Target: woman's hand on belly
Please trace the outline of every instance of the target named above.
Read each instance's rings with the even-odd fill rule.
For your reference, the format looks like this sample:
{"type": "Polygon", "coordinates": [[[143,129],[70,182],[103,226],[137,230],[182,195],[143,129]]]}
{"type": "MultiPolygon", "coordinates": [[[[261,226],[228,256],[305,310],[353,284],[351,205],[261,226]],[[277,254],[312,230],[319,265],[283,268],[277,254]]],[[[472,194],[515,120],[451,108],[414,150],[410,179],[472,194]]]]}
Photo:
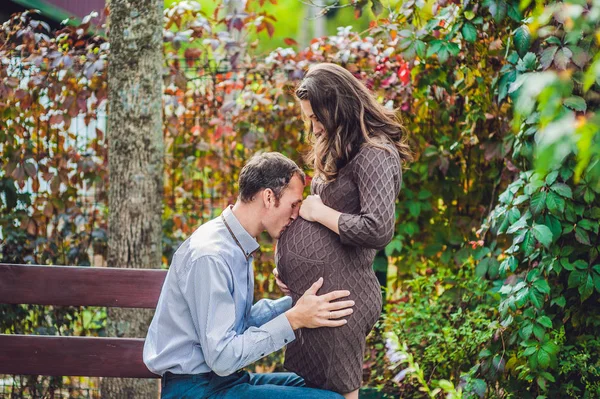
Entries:
{"type": "Polygon", "coordinates": [[[277,268],[276,267],[273,271],[273,273],[276,279],[276,283],[279,288],[285,295],[289,296],[291,293],[291,292],[287,286],[280,280],[278,270],[277,272],[277,268]]]}
{"type": "Polygon", "coordinates": [[[317,222],[328,228],[338,234],[339,234],[339,229],[338,224],[341,213],[323,203],[319,195],[309,195],[303,202],[300,209],[300,217],[311,222],[317,222]]]}

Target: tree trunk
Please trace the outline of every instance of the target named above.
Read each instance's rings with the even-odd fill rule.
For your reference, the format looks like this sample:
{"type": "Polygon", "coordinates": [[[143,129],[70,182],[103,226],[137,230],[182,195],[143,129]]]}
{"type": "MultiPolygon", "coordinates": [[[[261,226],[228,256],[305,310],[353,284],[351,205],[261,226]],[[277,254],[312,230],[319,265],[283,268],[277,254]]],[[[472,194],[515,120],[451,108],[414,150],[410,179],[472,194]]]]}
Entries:
{"type": "MultiPolygon", "coordinates": [[[[164,5],[162,0],[110,0],[110,29],[109,36],[110,48],[108,78],[109,106],[107,131],[109,155],[109,214],[108,257],[107,262],[110,267],[135,268],[159,268],[161,263],[163,164],[162,101],[162,75],[163,61],[162,18],[164,5]]],[[[145,337],[153,312],[149,310],[108,308],[107,336],[145,337]]],[[[102,397],[114,399],[125,398],[158,398],[158,380],[103,378],[101,385],[102,397]]]]}

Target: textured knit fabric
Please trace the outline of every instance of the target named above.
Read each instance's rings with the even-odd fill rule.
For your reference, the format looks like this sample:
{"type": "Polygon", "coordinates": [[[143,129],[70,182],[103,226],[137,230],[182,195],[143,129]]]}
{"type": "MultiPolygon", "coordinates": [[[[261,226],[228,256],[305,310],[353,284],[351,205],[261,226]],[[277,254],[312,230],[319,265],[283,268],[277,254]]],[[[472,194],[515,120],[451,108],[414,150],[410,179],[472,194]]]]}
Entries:
{"type": "Polygon", "coordinates": [[[287,229],[277,244],[276,262],[282,281],[290,288],[294,304],[319,277],[324,276],[324,284],[318,294],[323,294],[334,290],[347,289],[352,293],[349,298],[355,301],[354,313],[347,318],[349,324],[338,328],[301,329],[296,331],[296,340],[288,345],[285,357],[285,368],[302,376],[308,385],[341,393],[347,393],[359,388],[362,380],[362,367],[367,336],[380,315],[382,303],[380,286],[372,268],[372,264],[377,250],[386,246],[393,236],[395,221],[395,201],[399,193],[402,180],[400,161],[397,151],[365,146],[358,153],[340,172],[334,181],[327,183],[318,178],[312,179],[311,192],[320,196],[324,204],[342,213],[339,222],[340,236],[319,223],[312,223],[300,218],[287,229]]]}

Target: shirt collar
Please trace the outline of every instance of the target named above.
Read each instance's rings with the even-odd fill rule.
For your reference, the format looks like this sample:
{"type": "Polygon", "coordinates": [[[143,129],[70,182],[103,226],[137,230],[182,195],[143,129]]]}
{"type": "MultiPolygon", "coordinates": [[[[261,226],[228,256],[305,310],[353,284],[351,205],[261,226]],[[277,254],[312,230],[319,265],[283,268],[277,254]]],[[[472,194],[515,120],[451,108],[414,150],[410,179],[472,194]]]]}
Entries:
{"type": "Polygon", "coordinates": [[[260,245],[244,228],[232,212],[232,207],[230,204],[222,213],[222,218],[226,227],[227,227],[233,238],[244,254],[247,260],[251,257],[253,253],[259,249],[260,245]]]}

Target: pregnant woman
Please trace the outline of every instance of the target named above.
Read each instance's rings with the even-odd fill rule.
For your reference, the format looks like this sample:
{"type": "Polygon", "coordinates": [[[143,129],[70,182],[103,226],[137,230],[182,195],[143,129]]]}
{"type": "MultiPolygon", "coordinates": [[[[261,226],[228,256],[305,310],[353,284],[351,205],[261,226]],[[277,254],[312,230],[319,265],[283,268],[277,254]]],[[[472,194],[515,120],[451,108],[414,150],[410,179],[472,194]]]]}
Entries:
{"type": "MultiPolygon", "coordinates": [[[[385,247],[393,237],[395,222],[395,204],[402,182],[401,164],[412,159],[403,128],[393,111],[382,106],[362,83],[346,70],[334,64],[325,63],[312,66],[296,91],[304,117],[310,125],[314,136],[312,149],[306,161],[314,166],[314,177],[311,184],[311,192],[302,205],[299,218],[287,228],[277,244],[276,258],[278,283],[282,289],[292,295],[294,304],[318,277],[325,277],[320,293],[341,289],[349,290],[355,303],[354,313],[347,317],[347,324],[338,328],[301,329],[296,332],[297,339],[286,348],[285,367],[303,377],[308,385],[338,392],[349,398],[357,398],[362,379],[362,368],[367,336],[380,315],[382,303],[380,287],[372,266],[377,250],[385,247]]],[[[331,312],[329,318],[336,319],[344,315],[331,312]]]]}

